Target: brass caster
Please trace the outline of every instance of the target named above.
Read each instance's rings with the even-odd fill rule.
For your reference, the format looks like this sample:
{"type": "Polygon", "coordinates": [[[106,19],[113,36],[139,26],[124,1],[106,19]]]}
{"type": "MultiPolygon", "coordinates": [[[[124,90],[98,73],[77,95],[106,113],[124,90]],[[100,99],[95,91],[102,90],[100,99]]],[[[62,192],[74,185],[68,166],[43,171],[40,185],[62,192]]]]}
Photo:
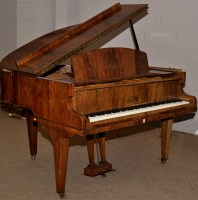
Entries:
{"type": "Polygon", "coordinates": [[[163,158],[161,158],[161,163],[164,164],[165,164],[167,159],[163,158]]]}
{"type": "Polygon", "coordinates": [[[31,155],[31,159],[34,160],[36,159],[36,155],[31,155]]]}

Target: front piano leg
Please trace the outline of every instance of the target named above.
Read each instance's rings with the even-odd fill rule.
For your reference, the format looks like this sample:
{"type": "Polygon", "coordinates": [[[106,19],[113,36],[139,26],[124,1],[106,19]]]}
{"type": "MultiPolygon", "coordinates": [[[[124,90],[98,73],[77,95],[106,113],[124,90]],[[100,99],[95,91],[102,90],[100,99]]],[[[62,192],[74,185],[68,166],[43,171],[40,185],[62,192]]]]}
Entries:
{"type": "Polygon", "coordinates": [[[52,141],[54,152],[55,173],[56,181],[56,188],[57,192],[60,196],[60,198],[64,198],[65,196],[65,189],[66,177],[68,160],[69,148],[69,141],[71,136],[69,134],[68,135],[64,129],[60,129],[49,125],[45,125],[44,127],[50,135],[52,139],[52,141]]]}
{"type": "Polygon", "coordinates": [[[173,118],[168,118],[170,119],[162,119],[161,122],[161,163],[165,164],[165,163],[168,158],[169,151],[171,138],[172,132],[173,118]]]}
{"type": "Polygon", "coordinates": [[[93,177],[99,175],[105,176],[105,173],[113,170],[112,168],[112,164],[110,164],[107,160],[106,162],[105,141],[105,133],[100,133],[98,134],[98,138],[100,153],[100,157],[101,159],[99,163],[95,164],[94,153],[94,143],[95,143],[94,139],[94,135],[87,135],[87,146],[89,161],[89,165],[85,168],[84,169],[84,175],[90,176],[93,177]]]}
{"type": "Polygon", "coordinates": [[[28,134],[29,142],[30,154],[32,159],[35,160],[37,153],[37,130],[38,124],[35,120],[33,115],[29,112],[28,111],[26,112],[27,122],[28,134]]]}
{"type": "Polygon", "coordinates": [[[64,198],[65,196],[65,185],[66,181],[67,165],[68,161],[69,143],[69,138],[65,138],[61,139],[53,141],[54,153],[55,170],[56,182],[56,186],[57,192],[60,196],[60,198],[64,198]]]}
{"type": "Polygon", "coordinates": [[[98,136],[99,147],[100,151],[100,155],[101,161],[99,162],[103,163],[106,163],[107,162],[106,159],[106,149],[105,140],[106,142],[105,133],[103,132],[101,133],[99,133],[98,136]]]}
{"type": "MultiPolygon", "coordinates": [[[[57,192],[60,196],[60,198],[64,198],[65,196],[65,185],[66,181],[67,165],[68,161],[69,145],[69,141],[71,136],[74,136],[71,134],[67,133],[64,129],[60,128],[56,128],[55,126],[51,126],[51,124],[47,122],[43,123],[46,125],[42,125],[39,120],[39,123],[50,135],[52,139],[53,148],[54,152],[55,174],[56,180],[56,188],[57,192]]],[[[26,113],[28,129],[30,148],[30,152],[32,156],[34,160],[37,153],[37,122],[36,120],[31,113],[26,113]]]]}
{"type": "Polygon", "coordinates": [[[88,135],[86,136],[87,142],[87,149],[88,153],[89,163],[88,167],[94,167],[96,166],[94,156],[94,142],[95,144],[94,139],[94,135],[88,135]]]}

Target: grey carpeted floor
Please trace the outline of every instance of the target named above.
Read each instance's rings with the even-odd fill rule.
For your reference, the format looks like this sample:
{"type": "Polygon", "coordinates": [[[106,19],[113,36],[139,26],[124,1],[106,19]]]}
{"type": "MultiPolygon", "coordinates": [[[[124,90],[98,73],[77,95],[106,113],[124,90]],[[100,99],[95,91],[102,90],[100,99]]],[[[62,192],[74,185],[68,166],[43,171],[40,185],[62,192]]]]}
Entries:
{"type": "MultiPolygon", "coordinates": [[[[107,155],[108,159],[117,171],[108,173],[106,179],[100,176],[92,178],[83,175],[83,168],[88,164],[86,146],[82,145],[72,145],[70,149],[66,190],[66,199],[71,200],[111,200],[115,199],[122,200],[196,200],[198,199],[198,136],[174,132],[172,139],[169,159],[165,165],[160,163],[160,133],[158,129],[144,131],[136,134],[128,134],[128,136],[111,139],[107,140],[107,155]]],[[[25,120],[19,120],[8,117],[6,112],[0,110],[0,199],[5,200],[49,200],[60,199],[55,190],[55,184],[52,145],[44,132],[39,133],[38,144],[38,155],[35,161],[30,159],[29,153],[26,124],[25,120]]],[[[73,143],[79,138],[73,138],[73,143]]]]}

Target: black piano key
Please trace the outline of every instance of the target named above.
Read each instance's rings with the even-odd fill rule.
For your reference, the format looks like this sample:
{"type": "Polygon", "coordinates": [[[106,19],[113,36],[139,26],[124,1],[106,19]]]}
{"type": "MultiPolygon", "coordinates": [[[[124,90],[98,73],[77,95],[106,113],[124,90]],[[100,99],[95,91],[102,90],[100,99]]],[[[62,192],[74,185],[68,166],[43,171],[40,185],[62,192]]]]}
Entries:
{"type": "Polygon", "coordinates": [[[127,111],[130,110],[139,109],[149,107],[165,104],[169,103],[173,103],[182,101],[183,100],[179,99],[173,98],[175,99],[172,99],[161,101],[149,103],[145,104],[137,105],[129,107],[128,107],[117,109],[108,110],[104,111],[98,112],[87,114],[86,113],[86,117],[92,117],[102,115],[114,113],[127,111]]]}

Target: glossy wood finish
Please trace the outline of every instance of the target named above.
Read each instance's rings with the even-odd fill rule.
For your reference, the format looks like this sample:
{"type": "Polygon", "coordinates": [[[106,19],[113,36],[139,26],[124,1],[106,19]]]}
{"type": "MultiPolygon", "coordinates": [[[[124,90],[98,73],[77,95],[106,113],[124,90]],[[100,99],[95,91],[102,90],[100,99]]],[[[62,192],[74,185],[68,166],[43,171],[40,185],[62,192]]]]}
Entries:
{"type": "Polygon", "coordinates": [[[34,158],[35,160],[37,153],[37,133],[38,123],[35,121],[35,117],[28,111],[26,111],[27,123],[28,132],[29,144],[30,150],[30,154],[33,160],[34,158]]]}
{"type": "Polygon", "coordinates": [[[94,146],[95,142],[94,139],[94,135],[88,135],[86,136],[87,142],[87,148],[89,161],[89,165],[87,166],[93,167],[91,166],[95,166],[95,161],[94,154],[95,150],[94,152],[94,146]]]}
{"type": "Polygon", "coordinates": [[[102,163],[105,163],[106,161],[106,152],[105,139],[106,141],[105,137],[105,133],[103,132],[98,135],[98,140],[100,152],[100,160],[101,158],[100,162],[102,163]]]}
{"type": "Polygon", "coordinates": [[[75,88],[75,94],[73,98],[73,106],[72,104],[73,109],[80,113],[86,114],[91,113],[107,110],[112,110],[116,108],[131,107],[129,106],[136,105],[169,99],[178,96],[181,91],[180,82],[177,76],[163,78],[146,78],[129,80],[124,81],[120,81],[120,83],[114,83],[99,85],[97,85],[95,89],[93,85],[86,87],[81,87],[75,88]],[[86,107],[82,105],[86,101],[88,105],[86,107]],[[101,106],[100,102],[103,102],[101,106]]]}
{"type": "Polygon", "coordinates": [[[172,132],[173,118],[170,118],[166,119],[162,119],[161,122],[161,148],[162,146],[161,151],[161,159],[162,163],[165,163],[168,158],[169,151],[171,138],[172,132]]]}
{"type": "Polygon", "coordinates": [[[133,19],[147,12],[147,5],[121,5],[117,4],[82,24],[69,27],[48,34],[37,39],[9,54],[0,64],[1,70],[1,90],[2,100],[11,104],[16,104],[26,109],[26,113],[30,148],[30,154],[34,159],[37,153],[37,124],[46,129],[52,139],[54,150],[55,171],[56,179],[56,189],[60,196],[64,198],[69,146],[69,139],[74,135],[87,136],[87,143],[89,160],[89,164],[85,171],[85,175],[94,176],[112,170],[112,165],[106,161],[105,146],[105,136],[100,132],[104,132],[130,126],[139,125],[152,121],[161,120],[162,124],[162,130],[161,157],[164,162],[168,157],[173,118],[177,116],[191,113],[196,111],[197,107],[197,101],[195,97],[184,93],[183,89],[185,85],[185,73],[181,70],[166,68],[149,68],[146,53],[130,49],[118,48],[111,48],[100,50],[95,50],[80,54],[81,51],[111,32],[133,19]],[[191,102],[187,105],[175,107],[167,109],[163,109],[96,122],[91,122],[86,115],[90,113],[128,107],[131,106],[171,99],[172,98],[179,98],[191,102]],[[99,143],[101,159],[99,163],[95,163],[93,134],[99,134],[99,143]],[[71,56],[73,66],[56,66],[71,56]]]}
{"type": "Polygon", "coordinates": [[[94,17],[87,21],[81,24],[56,31],[41,37],[24,46],[13,52],[7,56],[3,59],[1,65],[5,69],[14,70],[30,74],[36,76],[40,76],[72,56],[73,55],[80,52],[100,40],[107,36],[129,22],[129,20],[136,20],[142,17],[147,14],[147,10],[148,8],[147,4],[123,5],[116,4],[111,7],[105,11],[100,13],[94,17]]]}
{"type": "MultiPolygon", "coordinates": [[[[58,139],[53,141],[54,150],[55,170],[56,180],[56,184],[57,192],[60,194],[64,194],[65,192],[63,186],[65,186],[66,179],[67,165],[68,160],[69,144],[69,138],[65,137],[67,138],[58,139]]],[[[56,132],[58,131],[54,129],[53,131],[56,132]]],[[[48,130],[49,132],[49,129],[48,130]]]]}
{"type": "MultiPolygon", "coordinates": [[[[118,3],[113,6],[102,12],[94,17],[83,23],[72,29],[72,30],[56,39],[52,42],[43,46],[35,51],[32,52],[28,55],[20,59],[16,62],[18,68],[24,67],[25,64],[28,63],[34,59],[41,57],[45,56],[43,55],[53,51],[59,47],[73,39],[79,35],[82,34],[98,24],[102,22],[106,19],[110,17],[114,14],[120,11],[121,11],[121,5],[118,3]]],[[[59,56],[58,59],[60,56],[59,54],[59,56]]]]}
{"type": "MultiPolygon", "coordinates": [[[[32,111],[33,115],[27,122],[33,126],[29,128],[30,147],[31,155],[36,155],[36,128],[32,123],[38,123],[47,127],[47,130],[52,137],[54,148],[57,192],[62,195],[65,191],[66,166],[67,162],[69,137],[76,134],[81,136],[89,134],[94,134],[102,132],[130,126],[139,125],[152,121],[163,119],[172,118],[181,115],[187,114],[196,110],[196,101],[195,97],[185,94],[183,91],[185,80],[185,73],[179,70],[168,70],[169,74],[161,76],[159,68],[159,73],[154,74],[149,72],[150,76],[136,78],[131,78],[131,80],[122,80],[114,82],[94,84],[79,86],[67,82],[54,80],[52,78],[36,78],[29,76],[25,76],[22,74],[9,74],[13,72],[7,72],[3,71],[2,82],[2,86],[6,92],[2,94],[3,100],[17,104],[32,111]],[[88,118],[84,114],[97,111],[102,111],[117,108],[126,107],[130,105],[135,105],[168,99],[171,97],[175,97],[190,101],[189,105],[182,106],[139,114],[97,122],[90,123],[88,118]]],[[[168,152],[170,137],[171,127],[168,122],[162,121],[162,131],[164,136],[162,142],[162,160],[166,160],[168,156],[168,152]]],[[[97,166],[87,174],[94,176],[98,171],[103,172],[107,169],[111,170],[112,166],[108,164],[97,166]]],[[[104,153],[104,147],[100,149],[104,153]]],[[[88,151],[93,153],[92,150],[88,151]]]]}
{"type": "Polygon", "coordinates": [[[104,48],[101,49],[90,51],[76,55],[72,57],[72,64],[74,76],[74,83],[82,84],[97,83],[101,83],[112,81],[127,79],[131,79],[131,77],[137,76],[144,75],[148,74],[149,70],[147,59],[147,55],[143,52],[139,51],[136,51],[132,49],[124,48],[104,48]]]}

